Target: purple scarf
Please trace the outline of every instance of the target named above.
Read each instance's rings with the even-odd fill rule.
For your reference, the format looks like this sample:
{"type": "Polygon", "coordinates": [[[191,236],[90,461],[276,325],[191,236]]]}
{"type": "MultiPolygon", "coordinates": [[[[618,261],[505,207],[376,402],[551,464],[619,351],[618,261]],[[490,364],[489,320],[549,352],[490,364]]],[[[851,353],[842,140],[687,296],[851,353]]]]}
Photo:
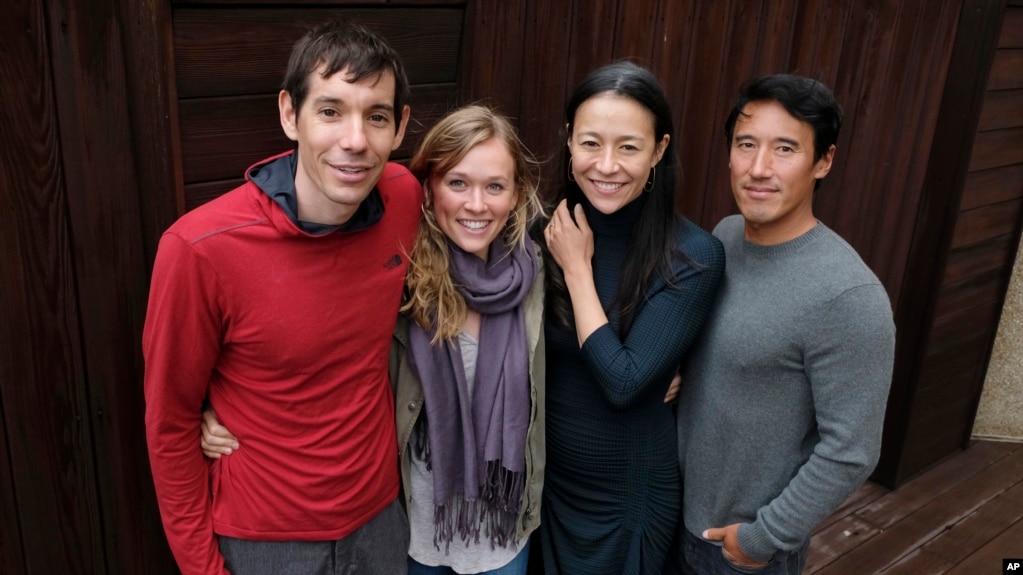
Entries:
{"type": "Polygon", "coordinates": [[[435,510],[435,544],[449,546],[457,529],[462,540],[479,542],[481,518],[485,520],[491,544],[506,547],[513,541],[525,486],[525,444],[531,412],[528,357],[523,302],[537,274],[532,242],[527,237],[525,246],[510,251],[503,241],[492,242],[487,263],[449,243],[450,274],[469,308],[481,314],[481,322],[474,390],[470,401],[459,344],[456,338],[429,345],[434,333],[412,322],[409,329],[409,359],[423,386],[425,404],[419,432],[427,435],[428,444],[419,449],[432,472],[435,510]]]}

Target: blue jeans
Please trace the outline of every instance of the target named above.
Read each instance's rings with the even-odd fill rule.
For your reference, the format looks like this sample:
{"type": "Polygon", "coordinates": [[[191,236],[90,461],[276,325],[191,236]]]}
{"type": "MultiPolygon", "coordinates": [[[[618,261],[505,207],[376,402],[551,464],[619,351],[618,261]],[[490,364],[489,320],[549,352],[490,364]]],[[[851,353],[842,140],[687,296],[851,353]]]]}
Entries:
{"type": "MultiPolygon", "coordinates": [[[[679,575],[733,575],[737,574],[778,575],[798,575],[802,573],[809,548],[809,540],[798,549],[790,552],[779,551],[765,566],[757,568],[740,567],[733,564],[724,557],[721,547],[694,535],[682,525],[677,549],[678,557],[669,559],[668,564],[674,564],[676,571],[679,575]]],[[[666,568],[666,573],[670,572],[670,568],[666,568]]]]}
{"type": "MultiPolygon", "coordinates": [[[[525,575],[527,571],[529,552],[529,540],[528,540],[513,560],[507,564],[499,568],[483,572],[476,575],[525,575]]],[[[412,557],[408,557],[408,575],[456,575],[455,571],[449,567],[445,566],[427,566],[415,561],[412,557]]]]}

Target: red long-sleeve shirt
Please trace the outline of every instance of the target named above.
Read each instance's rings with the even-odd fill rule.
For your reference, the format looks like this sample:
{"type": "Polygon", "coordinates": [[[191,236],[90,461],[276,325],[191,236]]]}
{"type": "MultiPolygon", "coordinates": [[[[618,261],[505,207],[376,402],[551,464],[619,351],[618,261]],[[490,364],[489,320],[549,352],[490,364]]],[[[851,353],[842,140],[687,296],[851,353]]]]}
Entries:
{"type": "Polygon", "coordinates": [[[214,533],[252,540],[330,540],[347,536],[396,499],[399,484],[392,398],[387,377],[388,351],[411,245],[420,214],[422,190],[411,174],[401,166],[389,163],[377,187],[385,210],[379,221],[357,231],[310,235],[300,230],[270,197],[251,182],[183,216],[162,236],[155,264],[144,332],[146,419],[151,464],[167,538],[183,573],[225,573],[214,533]],[[205,397],[242,445],[235,453],[210,465],[198,449],[201,404],[205,397]]]}

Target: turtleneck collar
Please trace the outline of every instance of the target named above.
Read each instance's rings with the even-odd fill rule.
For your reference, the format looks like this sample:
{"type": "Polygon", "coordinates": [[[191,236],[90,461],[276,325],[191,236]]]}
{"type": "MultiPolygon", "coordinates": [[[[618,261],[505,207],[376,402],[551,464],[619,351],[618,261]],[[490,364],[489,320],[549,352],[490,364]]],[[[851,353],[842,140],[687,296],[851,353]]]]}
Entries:
{"type": "Polygon", "coordinates": [[[612,237],[623,236],[627,237],[631,236],[634,225],[638,219],[646,203],[646,194],[641,194],[636,199],[610,214],[605,214],[599,211],[584,197],[581,202],[588,223],[596,236],[608,236],[612,237]]]}

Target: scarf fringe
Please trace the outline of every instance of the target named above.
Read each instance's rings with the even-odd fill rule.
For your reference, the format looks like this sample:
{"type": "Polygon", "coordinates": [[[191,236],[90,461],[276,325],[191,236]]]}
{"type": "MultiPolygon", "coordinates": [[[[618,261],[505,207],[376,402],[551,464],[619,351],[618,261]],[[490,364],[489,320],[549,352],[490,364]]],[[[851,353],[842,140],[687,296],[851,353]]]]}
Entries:
{"type": "Polygon", "coordinates": [[[443,542],[445,553],[448,553],[456,533],[467,546],[471,543],[480,544],[481,524],[486,526],[483,533],[490,541],[491,548],[515,546],[516,525],[525,489],[525,473],[508,471],[497,460],[488,462],[479,498],[467,501],[462,494],[453,495],[445,505],[435,505],[434,522],[435,526],[434,545],[439,551],[443,542]]]}

